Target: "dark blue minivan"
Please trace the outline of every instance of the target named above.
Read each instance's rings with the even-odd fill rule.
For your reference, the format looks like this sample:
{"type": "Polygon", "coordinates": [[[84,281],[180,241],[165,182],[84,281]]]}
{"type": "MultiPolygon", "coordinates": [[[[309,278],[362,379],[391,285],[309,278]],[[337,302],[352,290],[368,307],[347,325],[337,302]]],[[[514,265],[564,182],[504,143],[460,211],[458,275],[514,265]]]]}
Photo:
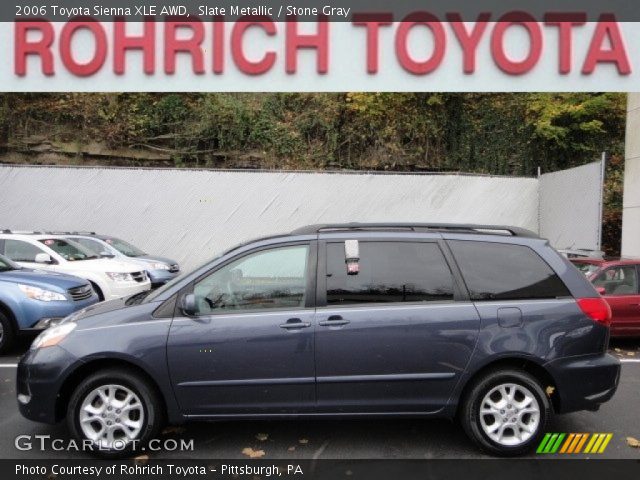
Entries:
{"type": "Polygon", "coordinates": [[[129,453],[154,437],[165,422],[259,418],[378,416],[457,417],[472,440],[486,452],[501,455],[520,455],[538,444],[550,414],[596,409],[615,394],[620,372],[620,362],[608,354],[610,309],[582,274],[543,240],[530,232],[513,227],[435,224],[345,224],[306,227],[288,234],[261,239],[240,246],[155,291],[90,307],[41,334],[19,364],[17,392],[20,410],[28,419],[52,423],[65,419],[72,433],[106,455],[129,453]]]}

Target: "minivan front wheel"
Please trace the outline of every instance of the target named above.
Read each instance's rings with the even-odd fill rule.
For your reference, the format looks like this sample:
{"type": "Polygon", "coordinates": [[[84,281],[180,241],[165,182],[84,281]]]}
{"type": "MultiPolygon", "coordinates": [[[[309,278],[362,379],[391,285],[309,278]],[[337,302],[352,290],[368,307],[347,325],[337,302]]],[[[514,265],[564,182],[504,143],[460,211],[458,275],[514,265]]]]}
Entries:
{"type": "Polygon", "coordinates": [[[154,389],[144,378],[132,372],[116,369],[110,369],[98,372],[88,377],[77,386],[70,399],[67,420],[71,433],[84,444],[89,443],[94,452],[106,456],[118,456],[128,454],[145,446],[148,442],[159,430],[162,416],[160,404],[154,389]]]}
{"type": "Polygon", "coordinates": [[[475,381],[464,400],[460,414],[463,427],[472,440],[484,450],[495,455],[513,456],[525,453],[538,445],[543,434],[550,411],[550,403],[537,379],[524,371],[508,369],[492,371],[475,381]]]}

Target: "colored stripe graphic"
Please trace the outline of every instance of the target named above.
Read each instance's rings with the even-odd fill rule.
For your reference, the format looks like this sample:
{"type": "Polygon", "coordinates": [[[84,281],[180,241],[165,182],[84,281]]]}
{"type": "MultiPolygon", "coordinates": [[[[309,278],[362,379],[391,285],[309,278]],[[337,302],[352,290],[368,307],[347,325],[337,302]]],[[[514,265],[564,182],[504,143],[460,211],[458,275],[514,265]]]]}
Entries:
{"type": "Polygon", "coordinates": [[[587,446],[584,453],[603,453],[606,446],[609,442],[611,440],[612,434],[607,434],[601,433],[599,434],[593,434],[592,439],[587,446]]]}
{"type": "Polygon", "coordinates": [[[562,433],[546,433],[536,451],[539,454],[552,454],[556,453],[565,454],[577,454],[581,453],[592,454],[600,454],[604,452],[612,438],[612,433],[596,433],[592,434],[584,433],[572,433],[568,434],[562,433]]]}
{"type": "Polygon", "coordinates": [[[563,444],[562,448],[559,453],[567,453],[567,451],[569,447],[574,440],[576,436],[576,434],[574,433],[570,433],[568,437],[564,444],[563,444]]]}
{"type": "Polygon", "coordinates": [[[595,445],[599,437],[599,434],[593,434],[590,439],[585,448],[585,452],[583,453],[589,453],[591,452],[591,448],[595,445]]]}
{"type": "Polygon", "coordinates": [[[611,440],[612,438],[612,434],[610,433],[608,434],[606,434],[606,438],[605,439],[600,447],[599,451],[597,453],[601,454],[602,453],[604,452],[608,444],[611,440]]]}
{"type": "Polygon", "coordinates": [[[543,453],[544,449],[552,434],[547,432],[538,447],[536,451],[537,454],[543,453]]]}
{"type": "Polygon", "coordinates": [[[580,453],[583,447],[583,446],[589,437],[589,434],[581,434],[581,437],[578,443],[575,448],[575,451],[572,453],[580,453]]]}

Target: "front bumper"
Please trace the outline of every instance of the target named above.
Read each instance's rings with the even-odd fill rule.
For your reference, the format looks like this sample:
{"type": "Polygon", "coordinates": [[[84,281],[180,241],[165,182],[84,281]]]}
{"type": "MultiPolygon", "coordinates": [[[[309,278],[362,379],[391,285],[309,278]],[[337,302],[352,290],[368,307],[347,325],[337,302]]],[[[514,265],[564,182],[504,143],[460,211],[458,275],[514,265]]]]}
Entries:
{"type": "Polygon", "coordinates": [[[18,365],[17,374],[17,399],[20,413],[29,420],[52,424],[60,420],[60,416],[57,407],[58,394],[69,369],[79,361],[62,347],[54,346],[35,350],[30,350],[23,356],[18,365]]]}
{"type": "Polygon", "coordinates": [[[619,381],[621,369],[620,360],[609,354],[593,355],[572,357],[555,360],[545,365],[555,381],[559,398],[559,413],[566,413],[583,410],[597,410],[601,404],[611,399],[616,392],[619,381]]]}

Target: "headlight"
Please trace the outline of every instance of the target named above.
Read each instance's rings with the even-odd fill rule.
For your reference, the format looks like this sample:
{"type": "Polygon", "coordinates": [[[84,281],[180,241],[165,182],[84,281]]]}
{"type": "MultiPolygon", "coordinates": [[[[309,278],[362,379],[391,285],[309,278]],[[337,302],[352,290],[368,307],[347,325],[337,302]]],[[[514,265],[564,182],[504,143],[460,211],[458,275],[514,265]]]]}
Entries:
{"type": "Polygon", "coordinates": [[[46,302],[57,301],[67,301],[68,299],[66,296],[60,293],[48,290],[46,290],[36,287],[22,284],[18,284],[18,286],[23,293],[29,298],[46,302]]]}
{"type": "Polygon", "coordinates": [[[118,282],[128,282],[133,281],[133,276],[129,273],[107,272],[106,271],[106,275],[112,280],[118,282]]]}
{"type": "Polygon", "coordinates": [[[56,345],[61,342],[64,338],[76,328],[77,324],[73,322],[67,322],[48,328],[38,335],[32,344],[31,349],[43,348],[56,345]]]}
{"type": "Polygon", "coordinates": [[[150,264],[149,265],[149,269],[152,270],[169,270],[170,268],[170,266],[166,264],[162,263],[152,263],[150,264]]]}

